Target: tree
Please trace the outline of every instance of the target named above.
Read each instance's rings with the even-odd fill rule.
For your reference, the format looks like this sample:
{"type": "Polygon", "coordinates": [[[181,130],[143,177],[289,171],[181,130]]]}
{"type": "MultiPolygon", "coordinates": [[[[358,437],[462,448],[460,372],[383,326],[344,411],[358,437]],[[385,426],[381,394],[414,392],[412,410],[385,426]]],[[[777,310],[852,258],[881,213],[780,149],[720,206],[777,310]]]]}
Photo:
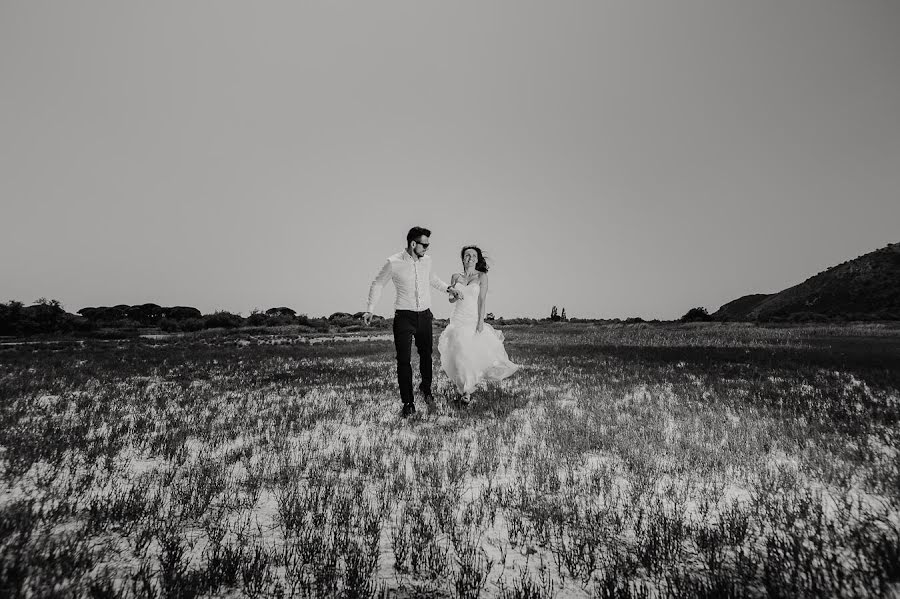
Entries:
{"type": "Polygon", "coordinates": [[[112,322],[122,320],[127,317],[126,311],[120,306],[112,307],[101,306],[99,307],[87,307],[80,309],[77,313],[91,321],[106,322],[112,322]]]}
{"type": "Polygon", "coordinates": [[[557,321],[560,319],[558,314],[557,307],[554,305],[551,310],[550,319],[552,321],[557,321]]]}
{"type": "Polygon", "coordinates": [[[53,332],[63,320],[66,313],[57,299],[49,300],[43,297],[36,300],[34,305],[26,309],[30,314],[34,321],[38,323],[39,327],[42,332],[53,332]]]}
{"type": "Polygon", "coordinates": [[[131,306],[126,311],[128,317],[143,324],[153,324],[159,321],[165,314],[164,309],[160,306],[154,303],[146,303],[144,304],[131,306]]]}
{"type": "Polygon", "coordinates": [[[27,307],[17,301],[10,301],[6,304],[0,304],[0,335],[25,335],[55,333],[65,333],[74,330],[87,330],[91,328],[82,317],[68,314],[58,300],[41,297],[32,305],[27,307]]]}
{"type": "Polygon", "coordinates": [[[53,308],[57,308],[62,310],[62,305],[58,300],[54,299],[50,299],[42,297],[34,301],[34,305],[47,306],[53,308]]]}
{"type": "Polygon", "coordinates": [[[710,321],[712,319],[705,307],[696,307],[689,310],[686,314],[682,316],[680,320],[684,322],[710,321]]]}
{"type": "Polygon", "coordinates": [[[23,325],[24,315],[24,306],[22,302],[12,300],[5,304],[0,304],[0,335],[16,335],[21,334],[27,330],[23,325]]]}
{"type": "Polygon", "coordinates": [[[564,307],[563,307],[561,312],[560,319],[560,320],[565,321],[567,321],[566,311],[564,307]]]}
{"type": "Polygon", "coordinates": [[[172,307],[166,308],[164,310],[166,318],[177,320],[183,320],[191,318],[201,318],[202,314],[200,310],[196,308],[188,306],[176,306],[172,307]]]}

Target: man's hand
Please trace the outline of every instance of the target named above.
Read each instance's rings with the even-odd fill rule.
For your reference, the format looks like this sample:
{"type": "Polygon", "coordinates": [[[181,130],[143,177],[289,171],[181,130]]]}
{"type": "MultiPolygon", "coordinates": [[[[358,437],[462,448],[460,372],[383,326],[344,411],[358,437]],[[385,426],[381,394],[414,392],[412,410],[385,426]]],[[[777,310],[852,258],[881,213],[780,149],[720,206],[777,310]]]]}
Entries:
{"type": "Polygon", "coordinates": [[[452,287],[448,287],[447,291],[451,299],[450,301],[452,302],[460,299],[461,295],[460,291],[452,287]]]}
{"type": "Polygon", "coordinates": [[[367,326],[371,324],[372,316],[373,316],[371,312],[365,312],[363,315],[363,320],[364,322],[367,326]]]}

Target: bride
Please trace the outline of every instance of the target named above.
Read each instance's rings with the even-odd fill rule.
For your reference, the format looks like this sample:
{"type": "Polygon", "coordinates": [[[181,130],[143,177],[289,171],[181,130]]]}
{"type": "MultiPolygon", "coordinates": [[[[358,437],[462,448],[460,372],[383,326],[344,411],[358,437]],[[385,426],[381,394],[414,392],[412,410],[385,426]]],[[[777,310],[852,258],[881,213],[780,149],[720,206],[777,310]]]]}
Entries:
{"type": "Polygon", "coordinates": [[[450,287],[456,288],[460,293],[459,300],[451,297],[450,302],[456,304],[448,325],[440,335],[438,343],[442,369],[456,386],[465,404],[469,403],[471,394],[479,383],[486,380],[500,381],[515,373],[520,367],[510,361],[503,345],[503,333],[496,330],[484,321],[488,288],[488,268],[480,248],[476,246],[464,246],[460,252],[464,271],[452,275],[450,287]]]}

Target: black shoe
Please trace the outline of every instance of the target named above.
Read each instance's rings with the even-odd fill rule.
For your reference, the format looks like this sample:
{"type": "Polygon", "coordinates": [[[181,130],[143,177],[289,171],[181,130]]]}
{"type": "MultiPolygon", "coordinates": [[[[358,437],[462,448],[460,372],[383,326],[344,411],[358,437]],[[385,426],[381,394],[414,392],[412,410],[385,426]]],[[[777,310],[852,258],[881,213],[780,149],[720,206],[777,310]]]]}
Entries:
{"type": "Polygon", "coordinates": [[[421,387],[419,387],[419,393],[421,393],[424,401],[429,407],[434,406],[435,402],[434,396],[433,396],[432,392],[421,387]]]}
{"type": "Polygon", "coordinates": [[[401,417],[406,418],[416,413],[416,409],[414,404],[404,404],[401,411],[401,417]]]}

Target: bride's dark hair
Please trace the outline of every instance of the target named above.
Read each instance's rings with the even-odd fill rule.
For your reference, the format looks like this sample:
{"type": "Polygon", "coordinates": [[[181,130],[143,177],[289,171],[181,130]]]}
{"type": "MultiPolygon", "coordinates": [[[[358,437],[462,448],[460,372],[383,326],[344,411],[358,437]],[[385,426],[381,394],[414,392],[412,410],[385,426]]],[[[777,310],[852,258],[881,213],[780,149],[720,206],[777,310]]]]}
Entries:
{"type": "Polygon", "coordinates": [[[488,266],[484,257],[482,250],[477,246],[473,245],[469,245],[463,247],[460,254],[461,262],[464,257],[466,250],[471,249],[475,250],[477,254],[477,259],[476,263],[475,270],[480,272],[487,273],[488,271],[488,266]]]}

